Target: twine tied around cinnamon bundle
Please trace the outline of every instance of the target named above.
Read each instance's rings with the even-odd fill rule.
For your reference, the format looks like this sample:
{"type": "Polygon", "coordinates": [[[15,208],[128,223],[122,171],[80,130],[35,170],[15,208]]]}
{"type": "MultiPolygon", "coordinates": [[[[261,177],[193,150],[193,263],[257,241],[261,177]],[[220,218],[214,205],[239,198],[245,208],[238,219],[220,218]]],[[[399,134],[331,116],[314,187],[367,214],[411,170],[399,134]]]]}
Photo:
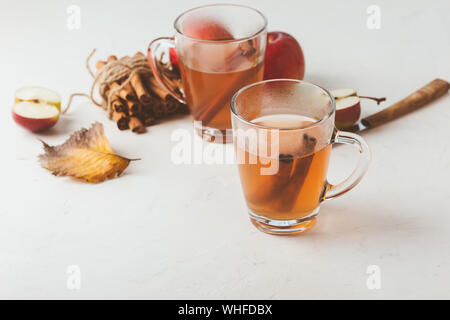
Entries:
{"type": "Polygon", "coordinates": [[[109,62],[105,65],[95,74],[90,67],[90,60],[97,50],[93,49],[86,59],[86,67],[91,76],[94,78],[89,94],[83,93],[74,93],[70,95],[66,108],[61,113],[66,113],[70,107],[74,97],[77,96],[84,96],[88,98],[96,105],[106,110],[111,109],[112,98],[130,82],[134,75],[138,73],[144,75],[153,74],[144,55],[136,55],[132,57],[124,57],[119,60],[109,62]],[[98,102],[94,97],[94,92],[97,85],[99,88],[99,93],[102,98],[102,102],[98,102]],[[115,82],[121,84],[109,91],[110,85],[115,82]]]}

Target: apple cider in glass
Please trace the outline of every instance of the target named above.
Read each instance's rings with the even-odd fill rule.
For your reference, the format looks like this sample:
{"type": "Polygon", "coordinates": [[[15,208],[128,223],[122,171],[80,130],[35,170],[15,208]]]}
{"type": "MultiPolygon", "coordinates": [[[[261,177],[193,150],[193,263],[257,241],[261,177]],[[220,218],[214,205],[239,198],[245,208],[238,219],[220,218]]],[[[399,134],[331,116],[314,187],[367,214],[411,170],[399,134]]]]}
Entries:
{"type": "Polygon", "coordinates": [[[235,92],[247,85],[261,80],[263,76],[263,63],[261,62],[253,66],[236,71],[224,72],[207,72],[196,70],[187,66],[180,62],[180,67],[185,96],[191,113],[195,121],[202,121],[203,125],[224,131],[231,128],[231,116],[229,108],[231,99],[235,92]]]}
{"type": "Polygon", "coordinates": [[[231,118],[229,106],[234,93],[245,86],[263,79],[265,54],[267,38],[267,20],[263,14],[257,10],[246,6],[230,4],[217,4],[203,6],[191,9],[181,14],[174,22],[175,37],[164,37],[153,40],[149,46],[149,63],[159,83],[179,101],[187,104],[192,117],[196,122],[194,126],[196,132],[206,141],[223,142],[231,142],[231,118]],[[163,58],[170,55],[170,49],[175,50],[182,80],[178,93],[165,84],[164,77],[160,75],[157,66],[165,63],[163,58]]]}
{"type": "Polygon", "coordinates": [[[370,159],[370,151],[365,141],[354,133],[340,131],[335,128],[335,115],[336,107],[334,98],[327,90],[317,85],[303,81],[288,79],[276,79],[263,81],[243,87],[233,97],[231,103],[233,134],[238,168],[251,222],[261,231],[276,235],[290,235],[300,233],[310,229],[314,225],[322,202],[340,196],[355,187],[366,172],[370,159]],[[332,145],[337,143],[354,145],[360,152],[360,160],[354,171],[341,183],[334,185],[327,181],[327,172],[332,145]]]}
{"type": "MultiPolygon", "coordinates": [[[[296,141],[280,132],[279,137],[279,151],[277,155],[263,155],[259,153],[251,155],[248,149],[242,150],[242,146],[236,145],[237,152],[242,152],[247,160],[253,156],[257,160],[252,163],[244,161],[238,165],[243,190],[249,209],[271,219],[281,220],[298,219],[311,213],[319,204],[323,195],[326,182],[326,176],[331,149],[331,145],[327,145],[319,150],[316,150],[317,138],[311,134],[305,134],[296,141]],[[275,174],[265,175],[261,174],[263,168],[275,160],[278,169],[275,174]]],[[[295,128],[303,127],[315,121],[306,117],[295,115],[273,115],[254,119],[252,123],[268,127],[295,128]]]]}

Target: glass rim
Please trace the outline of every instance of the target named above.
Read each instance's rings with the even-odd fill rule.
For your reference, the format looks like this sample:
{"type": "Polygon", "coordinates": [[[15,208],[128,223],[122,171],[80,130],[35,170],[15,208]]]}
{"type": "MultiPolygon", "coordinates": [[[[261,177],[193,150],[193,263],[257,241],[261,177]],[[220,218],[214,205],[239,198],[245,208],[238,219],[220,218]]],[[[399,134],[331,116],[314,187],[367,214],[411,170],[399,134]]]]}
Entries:
{"type": "Polygon", "coordinates": [[[268,20],[264,14],[258,10],[251,7],[245,5],[235,4],[220,3],[218,4],[211,4],[199,6],[190,9],[178,15],[174,22],[173,26],[175,30],[176,34],[180,35],[186,38],[197,42],[201,42],[213,44],[229,43],[238,42],[249,40],[254,38],[258,36],[266,30],[268,24],[268,20]],[[253,34],[249,36],[234,39],[226,40],[211,40],[201,39],[189,36],[185,34],[179,29],[178,24],[179,20],[185,15],[193,11],[200,9],[211,7],[221,7],[219,6],[228,7],[238,7],[251,10],[255,12],[263,19],[263,23],[262,27],[253,34]]]}
{"type": "Polygon", "coordinates": [[[258,127],[262,129],[276,129],[286,131],[290,131],[308,129],[316,126],[321,124],[331,117],[335,111],[336,105],[334,98],[328,90],[318,85],[311,82],[301,80],[293,79],[270,79],[253,83],[242,88],[235,93],[232,98],[230,104],[231,112],[237,119],[246,123],[252,126],[258,127]],[[321,118],[309,124],[297,127],[284,128],[267,126],[251,122],[241,116],[236,110],[235,105],[237,97],[245,91],[255,86],[265,84],[271,82],[288,82],[300,84],[306,84],[320,89],[330,98],[331,102],[331,107],[328,113],[321,118]]]}

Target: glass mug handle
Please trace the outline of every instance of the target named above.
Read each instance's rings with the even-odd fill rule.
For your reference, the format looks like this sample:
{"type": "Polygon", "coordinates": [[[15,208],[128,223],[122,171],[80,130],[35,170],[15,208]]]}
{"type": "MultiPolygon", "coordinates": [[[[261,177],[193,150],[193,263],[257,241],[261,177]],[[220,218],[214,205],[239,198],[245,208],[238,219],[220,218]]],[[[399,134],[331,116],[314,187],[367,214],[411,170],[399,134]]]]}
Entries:
{"type": "Polygon", "coordinates": [[[165,83],[164,78],[161,73],[158,67],[159,63],[162,59],[168,53],[171,48],[175,50],[174,37],[161,37],[151,41],[148,47],[147,57],[150,66],[156,79],[160,86],[181,103],[186,104],[186,102],[182,96],[173,90],[165,83]]]}
{"type": "Polygon", "coordinates": [[[340,183],[336,185],[333,185],[327,182],[326,192],[322,200],[323,201],[334,198],[344,194],[356,186],[360,182],[367,170],[371,159],[371,153],[369,147],[363,138],[351,132],[339,131],[335,129],[331,143],[349,144],[354,146],[358,149],[360,153],[360,157],[357,166],[350,176],[340,183]]]}

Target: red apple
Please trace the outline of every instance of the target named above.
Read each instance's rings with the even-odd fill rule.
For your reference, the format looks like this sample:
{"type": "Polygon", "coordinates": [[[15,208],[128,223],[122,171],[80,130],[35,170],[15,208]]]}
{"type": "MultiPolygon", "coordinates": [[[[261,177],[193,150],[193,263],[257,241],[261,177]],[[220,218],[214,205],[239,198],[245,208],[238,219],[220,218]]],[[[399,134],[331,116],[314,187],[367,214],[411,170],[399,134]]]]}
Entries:
{"type": "Polygon", "coordinates": [[[14,104],[12,112],[13,117],[16,123],[28,130],[34,132],[42,131],[52,127],[57,123],[60,114],[60,110],[54,105],[50,104],[27,101],[22,101],[14,104]]]}
{"type": "Polygon", "coordinates": [[[295,79],[302,80],[305,72],[305,59],[300,45],[294,37],[284,32],[269,32],[267,36],[267,42],[265,59],[264,80],[271,79],[295,79]]]}
{"type": "Polygon", "coordinates": [[[59,118],[61,106],[61,97],[57,92],[43,87],[23,87],[15,92],[15,103],[12,112],[13,117],[16,122],[23,127],[33,132],[45,130],[55,125],[59,118]]]}
{"type": "Polygon", "coordinates": [[[205,18],[199,21],[191,22],[187,22],[183,27],[183,33],[188,36],[196,39],[207,40],[231,40],[234,38],[231,32],[222,24],[218,22],[213,20],[209,20],[205,18]]]}
{"type": "Polygon", "coordinates": [[[361,112],[360,100],[358,96],[348,96],[344,98],[336,99],[336,105],[335,124],[338,129],[345,129],[350,127],[356,123],[359,119],[361,112]]]}

